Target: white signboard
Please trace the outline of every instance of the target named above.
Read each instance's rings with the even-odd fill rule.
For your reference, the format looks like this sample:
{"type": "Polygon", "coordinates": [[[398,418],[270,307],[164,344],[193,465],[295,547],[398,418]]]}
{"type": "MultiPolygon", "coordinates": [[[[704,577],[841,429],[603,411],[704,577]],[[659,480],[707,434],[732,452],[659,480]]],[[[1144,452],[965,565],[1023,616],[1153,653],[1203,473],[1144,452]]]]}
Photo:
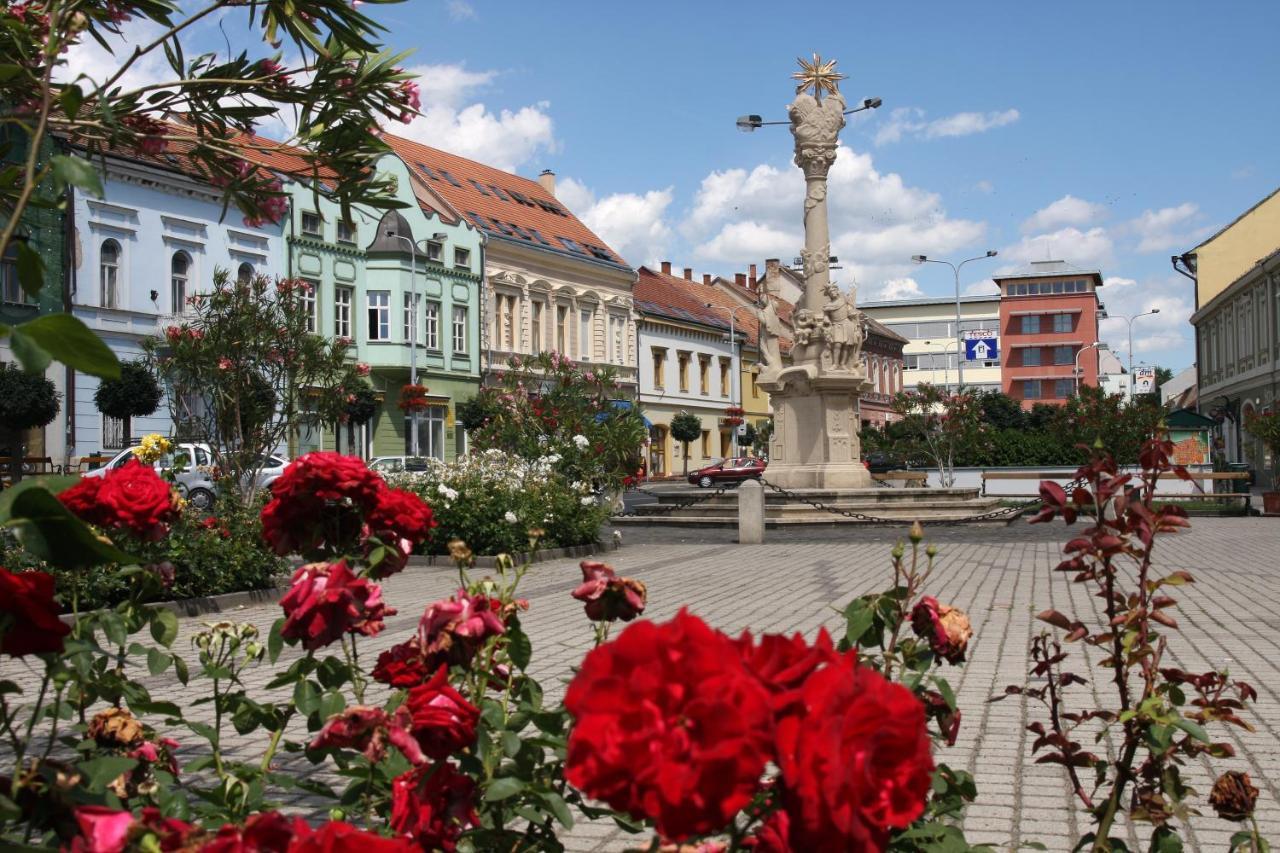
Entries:
{"type": "Polygon", "coordinates": [[[1150,394],[1155,392],[1155,367],[1135,367],[1133,375],[1133,394],[1137,395],[1150,394]]]}

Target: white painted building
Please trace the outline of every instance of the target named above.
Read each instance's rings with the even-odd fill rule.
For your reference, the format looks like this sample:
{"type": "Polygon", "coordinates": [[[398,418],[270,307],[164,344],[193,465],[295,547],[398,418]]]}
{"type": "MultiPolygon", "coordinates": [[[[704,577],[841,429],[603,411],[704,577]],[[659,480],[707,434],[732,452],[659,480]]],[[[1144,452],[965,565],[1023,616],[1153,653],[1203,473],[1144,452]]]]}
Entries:
{"type": "MultiPolygon", "coordinates": [[[[902,388],[911,389],[922,383],[954,387],[958,381],[957,350],[960,346],[955,329],[956,303],[953,297],[932,297],[913,299],[860,302],[859,309],[908,341],[903,350],[902,388]]],[[[989,358],[966,361],[964,367],[964,383],[967,387],[991,390],[1001,390],[1001,361],[999,351],[1000,295],[962,296],[960,304],[960,332],[965,333],[988,331],[992,334],[981,336],[996,340],[997,352],[989,353],[989,358]]]]}

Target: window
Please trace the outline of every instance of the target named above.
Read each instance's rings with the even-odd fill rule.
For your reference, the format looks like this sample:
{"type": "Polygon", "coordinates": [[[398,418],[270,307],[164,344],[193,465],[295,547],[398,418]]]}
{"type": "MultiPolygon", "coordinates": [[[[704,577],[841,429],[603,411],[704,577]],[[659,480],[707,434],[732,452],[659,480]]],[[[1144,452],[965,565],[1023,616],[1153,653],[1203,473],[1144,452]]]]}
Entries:
{"type": "Polygon", "coordinates": [[[414,294],[404,293],[403,298],[403,342],[413,345],[423,345],[423,336],[416,334],[413,325],[416,314],[422,303],[421,294],[414,294]]]}
{"type": "Polygon", "coordinates": [[[1061,294],[1064,292],[1065,284],[1064,282],[1054,282],[1052,288],[1052,292],[1055,294],[1061,294]]]}
{"type": "Polygon", "coordinates": [[[108,239],[102,243],[100,250],[100,303],[102,308],[116,308],[118,304],[119,288],[119,269],[121,249],[119,243],[112,239],[108,239]]]}
{"type": "Polygon", "coordinates": [[[470,269],[470,250],[465,248],[454,248],[454,268],[470,269]]]}
{"type": "Polygon", "coordinates": [[[530,302],[531,314],[531,352],[535,354],[539,353],[543,351],[543,337],[544,307],[542,302],[535,300],[530,302]]]}
{"type": "Polygon", "coordinates": [[[444,460],[445,456],[444,438],[445,434],[446,407],[441,405],[433,405],[417,412],[415,417],[411,414],[406,416],[405,427],[405,455],[412,454],[414,448],[413,435],[416,424],[417,434],[417,451],[420,456],[444,460]]]}
{"type": "Polygon", "coordinates": [[[751,393],[753,399],[759,399],[758,374],[753,370],[750,375],[751,377],[751,393]]]}
{"type": "Polygon", "coordinates": [[[452,311],[452,346],[454,354],[465,354],[468,350],[468,308],[464,306],[453,306],[452,311]]]}
{"type": "Polygon", "coordinates": [[[510,199],[502,189],[490,183],[488,187],[497,197],[505,201],[510,201],[510,199]]]}
{"type": "Polygon", "coordinates": [[[490,194],[483,185],[476,180],[477,179],[471,178],[473,179],[468,179],[475,189],[481,193],[482,195],[489,196],[490,194]]]}
{"type": "Polygon", "coordinates": [[[567,306],[557,306],[557,351],[562,354],[568,353],[569,326],[569,315],[567,306]]]}
{"type": "Polygon", "coordinates": [[[731,359],[722,358],[719,360],[720,370],[720,395],[723,397],[730,397],[731,393],[731,359]]]}
{"type": "Polygon", "coordinates": [[[241,284],[247,284],[251,282],[255,273],[254,267],[250,264],[246,262],[240,264],[237,270],[237,282],[241,284]]]}
{"type": "Polygon", "coordinates": [[[710,430],[702,430],[701,435],[701,454],[703,458],[710,458],[710,430]]]}
{"type": "Polygon", "coordinates": [[[443,169],[438,169],[439,173],[451,184],[456,187],[461,188],[462,184],[449,172],[443,169]]]}
{"type": "Polygon", "coordinates": [[[347,338],[352,338],[351,325],[351,312],[353,297],[353,290],[348,287],[336,287],[335,292],[335,316],[334,333],[336,337],[347,338]]]}
{"type": "Polygon", "coordinates": [[[1032,400],[1040,398],[1040,380],[1023,380],[1022,385],[1023,395],[1023,399],[1027,399],[1032,400]]]}
{"type": "Polygon", "coordinates": [[[1054,393],[1054,397],[1065,399],[1072,396],[1074,383],[1073,379],[1065,379],[1061,378],[1055,380],[1054,393]]]}
{"type": "Polygon", "coordinates": [[[428,241],[426,247],[426,257],[428,261],[440,263],[442,256],[442,244],[435,241],[428,241]]]}
{"type": "Polygon", "coordinates": [[[529,231],[539,243],[550,247],[549,241],[535,228],[528,228],[529,231]]]}
{"type": "Polygon", "coordinates": [[[355,225],[348,221],[338,221],[336,228],[336,239],[338,243],[354,245],[356,242],[357,231],[355,225]]]}
{"type": "Polygon", "coordinates": [[[709,375],[710,357],[706,355],[699,355],[699,369],[700,393],[703,395],[709,395],[709,375]]]}
{"type": "Polygon", "coordinates": [[[691,356],[689,352],[678,352],[678,383],[679,391],[686,393],[689,391],[689,364],[691,356]]]}
{"type": "Polygon", "coordinates": [[[1022,366],[1041,366],[1041,349],[1038,347],[1028,347],[1022,349],[1022,366]]]}
{"type": "Polygon", "coordinates": [[[1040,315],[1026,315],[1021,318],[1021,334],[1040,334],[1040,315]]]}
{"type": "Polygon", "coordinates": [[[322,219],[318,213],[304,211],[301,214],[301,231],[304,235],[316,237],[321,237],[322,233],[322,219]]]}
{"type": "Polygon", "coordinates": [[[367,338],[371,341],[384,341],[390,339],[390,291],[368,291],[367,296],[367,338]]]}
{"type": "Polygon", "coordinates": [[[440,303],[436,301],[427,301],[424,306],[424,320],[425,328],[424,341],[426,348],[433,350],[439,350],[439,333],[440,303]]]}
{"type": "Polygon", "coordinates": [[[304,286],[299,292],[300,299],[306,318],[306,330],[314,334],[318,328],[317,315],[317,295],[319,287],[319,281],[308,279],[302,279],[304,286]]]}
{"type": "Polygon", "coordinates": [[[1053,317],[1053,331],[1056,333],[1068,333],[1072,331],[1074,315],[1068,314],[1055,314],[1053,317]]]}
{"type": "MultiPolygon", "coordinates": [[[[102,437],[101,444],[103,450],[121,450],[129,446],[130,432],[129,418],[121,419],[102,414],[102,437]]],[[[128,455],[124,461],[128,461],[128,455]]]]}
{"type": "Polygon", "coordinates": [[[1054,347],[1054,365],[1070,365],[1074,363],[1074,356],[1075,354],[1073,345],[1060,345],[1054,347]]]}
{"type": "Polygon", "coordinates": [[[588,309],[582,309],[579,313],[579,348],[580,360],[590,360],[592,356],[591,338],[592,312],[588,309]]]}
{"type": "Polygon", "coordinates": [[[183,312],[186,306],[189,273],[191,262],[190,256],[184,251],[176,252],[171,261],[171,311],[176,314],[183,312]]]}
{"type": "Polygon", "coordinates": [[[563,245],[571,251],[580,254],[585,254],[581,246],[575,241],[566,237],[559,237],[560,240],[563,245]]]}
{"type": "Polygon", "coordinates": [[[625,352],[625,318],[619,315],[610,314],[608,318],[609,330],[610,361],[615,364],[622,365],[626,363],[625,352]]]}
{"type": "Polygon", "coordinates": [[[19,304],[28,303],[34,301],[22,290],[18,276],[16,260],[16,246],[0,263],[0,301],[19,304]]]}
{"type": "Polygon", "coordinates": [[[422,171],[426,176],[432,180],[438,181],[439,179],[433,170],[424,163],[419,160],[416,164],[420,171],[422,171]]]}
{"type": "Polygon", "coordinates": [[[666,349],[654,347],[652,351],[653,379],[653,385],[656,389],[661,390],[665,388],[665,371],[666,349]]]}

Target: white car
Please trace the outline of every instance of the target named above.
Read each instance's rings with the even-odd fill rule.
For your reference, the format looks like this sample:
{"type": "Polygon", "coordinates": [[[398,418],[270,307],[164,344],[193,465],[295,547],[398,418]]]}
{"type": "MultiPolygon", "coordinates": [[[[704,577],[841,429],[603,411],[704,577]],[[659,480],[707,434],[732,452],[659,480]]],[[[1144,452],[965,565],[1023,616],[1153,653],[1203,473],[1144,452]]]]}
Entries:
{"type": "MultiPolygon", "coordinates": [[[[196,509],[207,511],[213,509],[218,487],[211,474],[213,463],[212,453],[208,445],[203,443],[178,443],[174,450],[157,461],[153,467],[158,471],[182,469],[176,476],[176,483],[180,494],[196,509]]],[[[268,488],[281,475],[288,464],[288,460],[272,453],[257,477],[258,488],[268,488]]],[[[103,477],[109,471],[122,466],[136,456],[135,450],[139,445],[121,451],[103,466],[85,473],[83,477],[103,477]]]]}
{"type": "Polygon", "coordinates": [[[427,464],[425,459],[421,457],[397,456],[380,456],[369,460],[368,465],[370,469],[384,476],[397,473],[423,471],[427,469],[427,464]]]}

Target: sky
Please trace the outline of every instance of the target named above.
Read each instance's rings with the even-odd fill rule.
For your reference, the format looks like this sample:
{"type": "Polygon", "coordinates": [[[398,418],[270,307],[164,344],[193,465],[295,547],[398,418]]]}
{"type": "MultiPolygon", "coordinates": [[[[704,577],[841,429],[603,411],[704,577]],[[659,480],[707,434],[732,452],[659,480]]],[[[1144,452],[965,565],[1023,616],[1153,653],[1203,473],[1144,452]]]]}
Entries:
{"type": "MultiPolygon", "coordinates": [[[[965,266],[960,283],[966,293],[990,292],[990,278],[1049,258],[1103,273],[1102,300],[1112,316],[1161,311],[1134,322],[1134,360],[1180,370],[1194,361],[1191,282],[1172,271],[1170,255],[1188,250],[1280,186],[1280,113],[1274,108],[1280,63],[1273,36],[1280,28],[1280,2],[1256,0],[1219,4],[1180,2],[887,2],[813,0],[803,6],[765,2],[519,3],[479,0],[409,0],[362,8],[386,26],[386,45],[414,52],[405,64],[421,76],[423,115],[391,131],[531,177],[548,167],[557,173],[558,196],[633,266],[666,260],[701,273],[732,275],[769,258],[793,259],[802,244],[802,184],[786,126],[739,133],[735,117],[748,113],[784,120],[797,58],[816,52],[839,61],[842,93],[851,106],[874,95],[884,106],[852,116],[830,176],[829,201],[837,281],[867,300],[953,294],[951,270],[911,262],[914,253],[959,261],[995,249],[999,256],[965,266]]],[[[1129,350],[1124,319],[1104,320],[1101,335],[1123,360],[1129,350]]],[[[221,51],[228,38],[213,25],[196,34],[197,47],[221,51]]],[[[103,61],[95,47],[71,55],[73,67],[92,72],[103,61]]]]}

